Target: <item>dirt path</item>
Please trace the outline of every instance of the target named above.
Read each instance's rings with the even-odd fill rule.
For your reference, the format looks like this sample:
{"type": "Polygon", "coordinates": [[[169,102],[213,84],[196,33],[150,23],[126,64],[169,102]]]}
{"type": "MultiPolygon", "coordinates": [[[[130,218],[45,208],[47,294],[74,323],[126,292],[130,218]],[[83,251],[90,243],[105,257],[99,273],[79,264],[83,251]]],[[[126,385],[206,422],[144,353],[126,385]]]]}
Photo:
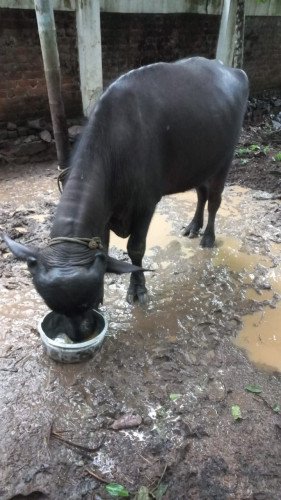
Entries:
{"type": "MultiPolygon", "coordinates": [[[[203,251],[198,245],[199,241],[179,237],[181,227],[193,214],[195,196],[191,194],[169,197],[161,202],[151,229],[145,265],[156,270],[146,278],[152,299],[147,310],[130,306],[124,301],[129,277],[107,276],[104,308],[110,320],[109,336],[93,360],[79,365],[59,365],[47,358],[42,349],[36,326],[47,308],[33,290],[25,265],[12,259],[2,244],[1,275],[0,387],[1,442],[0,499],[101,499],[112,498],[105,490],[105,481],[122,484],[129,492],[132,499],[143,485],[159,499],[280,499],[281,483],[281,416],[277,409],[281,407],[281,311],[279,298],[281,293],[280,246],[281,239],[280,200],[269,198],[267,193],[235,185],[228,185],[217,223],[217,248],[203,251]],[[112,423],[125,415],[131,425],[136,416],[137,427],[113,430],[112,423]],[[230,411],[233,405],[239,405],[243,419],[235,421],[230,411]],[[250,354],[259,365],[253,364],[235,342],[249,347],[250,354]],[[249,384],[261,386],[262,392],[256,395],[244,389],[249,384]]],[[[52,215],[58,198],[54,165],[40,165],[1,169],[1,197],[0,230],[40,245],[47,239],[52,215]]],[[[112,253],[124,257],[121,243],[114,239],[112,253]]]]}

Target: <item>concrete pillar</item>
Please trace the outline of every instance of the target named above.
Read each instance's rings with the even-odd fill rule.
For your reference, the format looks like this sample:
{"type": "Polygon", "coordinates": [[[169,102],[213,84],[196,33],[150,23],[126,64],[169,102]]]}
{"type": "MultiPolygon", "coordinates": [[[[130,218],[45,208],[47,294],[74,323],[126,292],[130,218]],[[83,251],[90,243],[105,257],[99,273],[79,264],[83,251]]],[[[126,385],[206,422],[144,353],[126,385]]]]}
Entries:
{"type": "Polygon", "coordinates": [[[224,0],[223,8],[220,25],[219,35],[216,54],[216,58],[222,61],[226,65],[231,66],[233,61],[233,57],[235,37],[235,27],[237,7],[237,0],[224,0]]]}
{"type": "Polygon", "coordinates": [[[102,92],[103,83],[102,78],[102,53],[101,40],[100,17],[100,0],[76,0],[76,20],[77,28],[78,48],[80,75],[80,85],[82,97],[83,111],[85,116],[88,116],[94,104],[102,92]]]}

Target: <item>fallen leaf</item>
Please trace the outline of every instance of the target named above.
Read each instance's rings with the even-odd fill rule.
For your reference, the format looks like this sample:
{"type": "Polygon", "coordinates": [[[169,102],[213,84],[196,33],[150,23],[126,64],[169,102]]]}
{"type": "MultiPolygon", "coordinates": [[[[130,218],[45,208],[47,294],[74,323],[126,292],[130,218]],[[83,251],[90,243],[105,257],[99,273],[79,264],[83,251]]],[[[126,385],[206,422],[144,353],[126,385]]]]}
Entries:
{"type": "Polygon", "coordinates": [[[233,420],[238,420],[242,419],[241,409],[240,409],[239,405],[234,405],[231,407],[231,411],[232,417],[235,419],[233,420]]]}
{"type": "Polygon", "coordinates": [[[150,496],[148,488],[144,486],[141,486],[137,494],[135,495],[134,500],[150,500],[150,496]]]}
{"type": "Polygon", "coordinates": [[[171,401],[175,401],[181,397],[181,394],[173,393],[171,395],[170,393],[170,397],[169,395],[171,401]]]}
{"type": "Polygon", "coordinates": [[[129,493],[127,489],[123,486],[119,484],[115,483],[111,483],[107,485],[106,484],[105,488],[108,493],[113,496],[118,497],[118,496],[125,497],[129,497],[129,493]]]}
{"type": "Polygon", "coordinates": [[[162,500],[162,498],[165,494],[168,488],[168,485],[164,483],[160,483],[156,490],[153,493],[155,500],[162,500]]]}
{"type": "Polygon", "coordinates": [[[274,412],[279,413],[281,410],[281,406],[279,404],[275,404],[272,409],[273,409],[274,412]]]}
{"type": "Polygon", "coordinates": [[[260,386],[252,384],[250,384],[245,387],[245,390],[252,393],[259,394],[262,392],[262,388],[260,386]]]}

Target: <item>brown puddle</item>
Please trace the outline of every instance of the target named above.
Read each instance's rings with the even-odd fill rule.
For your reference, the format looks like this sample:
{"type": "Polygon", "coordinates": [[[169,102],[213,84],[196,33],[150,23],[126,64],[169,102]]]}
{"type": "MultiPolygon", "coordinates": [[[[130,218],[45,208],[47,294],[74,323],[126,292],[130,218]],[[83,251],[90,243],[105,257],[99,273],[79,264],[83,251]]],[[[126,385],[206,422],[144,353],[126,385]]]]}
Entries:
{"type": "Polygon", "coordinates": [[[257,254],[252,254],[250,255],[240,250],[241,242],[234,238],[225,236],[223,237],[218,237],[217,242],[218,248],[216,254],[213,258],[213,262],[214,266],[227,266],[231,271],[236,272],[240,272],[244,270],[250,272],[252,272],[257,264],[260,264],[267,267],[271,267],[271,259],[265,256],[257,254]]]}
{"type": "MultiPolygon", "coordinates": [[[[272,266],[272,260],[270,257],[258,254],[249,254],[240,250],[241,242],[237,239],[226,236],[222,237],[218,236],[217,241],[218,248],[214,251],[215,255],[211,258],[214,266],[225,266],[235,273],[239,273],[243,272],[243,283],[250,285],[246,294],[246,298],[258,302],[271,301],[276,293],[281,295],[281,267],[270,269],[272,266]],[[270,285],[270,289],[262,290],[258,292],[250,286],[253,284],[253,272],[257,265],[265,267],[268,271],[268,278],[270,285]]],[[[244,324],[242,330],[234,341],[235,345],[245,350],[250,360],[257,365],[265,369],[273,371],[281,371],[281,302],[277,302],[275,309],[265,304],[264,310],[248,315],[243,318],[244,324]]],[[[236,186],[232,186],[230,195],[231,205],[224,199],[219,211],[219,216],[236,220],[239,225],[239,220],[243,217],[241,209],[241,204],[244,200],[244,196],[250,190],[236,186]]],[[[271,245],[271,255],[280,255],[280,245],[275,243],[271,245]]],[[[251,210],[255,210],[254,206],[249,208],[249,216],[251,210]]],[[[186,195],[181,195],[183,200],[186,195]]]]}
{"type": "Polygon", "coordinates": [[[272,289],[268,289],[262,290],[258,292],[253,288],[249,288],[246,292],[246,299],[251,300],[253,300],[259,302],[263,302],[267,300],[271,300],[272,299],[274,295],[274,291],[272,289]]]}
{"type": "MultiPolygon", "coordinates": [[[[257,365],[264,369],[272,371],[272,370],[281,372],[281,304],[280,300],[274,308],[267,306],[262,310],[250,315],[246,315],[243,320],[244,324],[243,328],[237,337],[234,341],[235,345],[246,350],[249,359],[257,365]]],[[[247,296],[249,299],[260,301],[272,299],[274,293],[281,294],[281,266],[273,269],[269,272],[269,279],[272,290],[262,290],[261,296],[253,290],[249,290],[247,296]]]]}
{"type": "Polygon", "coordinates": [[[267,307],[265,309],[254,314],[245,316],[243,320],[244,324],[243,328],[234,342],[238,347],[245,349],[250,360],[262,368],[272,371],[272,370],[281,372],[281,307],[279,303],[275,310],[267,307]]]}
{"type": "MultiPolygon", "coordinates": [[[[234,341],[235,345],[245,350],[250,360],[258,366],[271,371],[281,371],[281,303],[279,302],[275,308],[266,305],[263,310],[247,315],[243,317],[243,327],[234,341]]],[[[225,265],[235,272],[245,271],[243,282],[252,285],[252,273],[257,265],[261,265],[268,269],[269,289],[260,290],[259,293],[253,288],[248,288],[246,295],[246,299],[262,303],[262,302],[272,300],[275,293],[281,294],[281,269],[276,268],[270,269],[272,265],[272,261],[269,257],[257,254],[248,254],[240,251],[241,243],[233,238],[224,238],[222,244],[213,260],[214,265],[225,265]]]]}
{"type": "MultiPolygon", "coordinates": [[[[272,300],[275,293],[281,293],[281,271],[272,268],[272,258],[256,253],[249,254],[241,250],[241,240],[225,235],[218,235],[216,248],[212,250],[202,250],[198,248],[199,240],[192,241],[187,238],[176,236],[167,216],[157,212],[152,221],[148,235],[146,255],[150,256],[154,255],[156,261],[160,263],[160,267],[162,271],[168,268],[175,257],[174,252],[176,244],[180,250],[179,256],[184,259],[191,259],[197,269],[201,267],[206,268],[209,262],[217,269],[226,269],[236,274],[241,273],[241,283],[249,286],[244,297],[248,300],[253,300],[260,303],[272,300]],[[258,265],[266,269],[271,288],[257,291],[253,287],[254,272],[258,265]]],[[[281,371],[281,304],[278,303],[276,309],[265,304],[263,310],[244,317],[244,326],[234,341],[235,345],[246,350],[250,360],[256,364],[268,369],[281,371]]],[[[132,316],[134,328],[152,336],[158,322],[164,320],[168,336],[176,331],[180,322],[180,314],[190,299],[187,289],[181,293],[173,291],[170,293],[164,290],[165,314],[159,301],[160,308],[145,317],[137,309],[133,311],[132,316]],[[172,302],[176,305],[175,309],[167,311],[167,306],[172,302]]],[[[222,207],[222,217],[230,217],[239,220],[242,216],[239,210],[244,195],[248,190],[241,188],[233,188],[231,195],[232,203],[230,207],[226,202],[222,207]]],[[[173,195],[174,201],[191,207],[191,213],[196,199],[195,193],[173,195]]],[[[111,244],[126,250],[126,241],[113,235],[111,244]]],[[[203,291],[198,284],[192,283],[193,293],[203,300],[203,291]]],[[[271,254],[276,255],[280,250],[274,243],[271,254]]],[[[164,280],[163,274],[160,280],[164,280]]]]}
{"type": "MultiPolygon", "coordinates": [[[[173,242],[178,242],[181,247],[181,251],[188,257],[194,255],[194,250],[188,247],[188,239],[184,237],[181,238],[171,233],[173,232],[171,223],[167,220],[166,216],[158,212],[156,212],[153,217],[149,229],[146,242],[146,255],[149,256],[155,255],[153,250],[157,247],[163,249],[173,242]]],[[[110,247],[114,246],[126,252],[127,247],[127,243],[128,239],[120,238],[111,232],[110,239],[110,247]]]]}

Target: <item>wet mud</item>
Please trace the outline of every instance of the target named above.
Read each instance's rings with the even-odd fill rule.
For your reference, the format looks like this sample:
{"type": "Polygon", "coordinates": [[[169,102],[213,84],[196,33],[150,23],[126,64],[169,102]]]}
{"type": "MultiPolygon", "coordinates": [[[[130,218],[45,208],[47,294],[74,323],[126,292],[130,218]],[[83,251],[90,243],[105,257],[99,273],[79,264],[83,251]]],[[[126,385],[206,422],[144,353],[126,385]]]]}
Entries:
{"type": "MultiPolygon", "coordinates": [[[[144,266],[154,270],[146,275],[151,300],[146,308],[128,305],[125,300],[128,276],[117,277],[113,275],[106,276],[104,312],[109,320],[109,335],[93,359],[76,365],[63,365],[50,360],[44,352],[38,335],[37,323],[48,310],[33,288],[25,264],[15,261],[2,243],[1,274],[0,389],[1,439],[0,498],[101,499],[113,498],[105,490],[105,482],[123,484],[133,498],[143,485],[158,499],[279,499],[281,488],[280,452],[281,446],[281,237],[280,200],[268,197],[266,191],[248,188],[241,184],[227,185],[217,220],[217,243],[214,249],[200,249],[198,240],[180,236],[182,228],[194,214],[196,196],[193,192],[167,197],[161,201],[151,225],[144,266]],[[232,405],[239,405],[242,419],[234,420],[231,411],[232,405]],[[256,393],[245,390],[248,385],[261,389],[256,393]]],[[[58,200],[55,164],[42,164],[21,168],[6,167],[0,170],[1,198],[0,229],[15,238],[41,246],[47,241],[55,206],[58,200]]],[[[127,259],[126,242],[112,235],[110,252],[116,257],[127,259]]]]}

